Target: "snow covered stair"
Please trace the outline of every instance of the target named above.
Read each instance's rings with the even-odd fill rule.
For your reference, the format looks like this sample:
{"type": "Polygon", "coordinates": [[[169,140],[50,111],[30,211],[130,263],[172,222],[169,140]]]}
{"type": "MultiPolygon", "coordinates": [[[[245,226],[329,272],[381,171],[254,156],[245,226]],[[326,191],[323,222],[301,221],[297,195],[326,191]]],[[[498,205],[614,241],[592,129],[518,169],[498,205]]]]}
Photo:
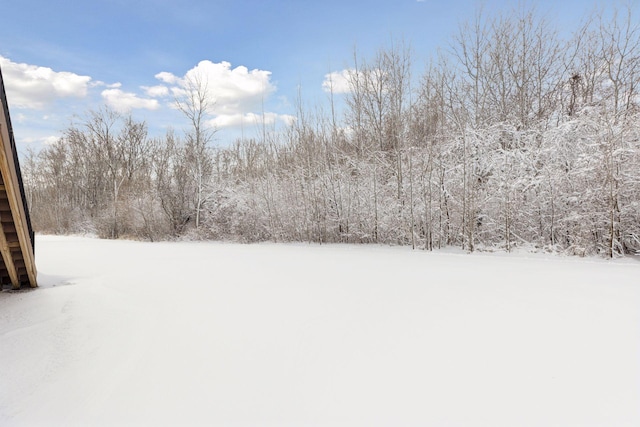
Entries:
{"type": "Polygon", "coordinates": [[[22,285],[37,286],[34,256],[34,236],[30,221],[14,139],[2,76],[0,71],[0,102],[2,106],[2,114],[0,114],[0,140],[2,144],[0,151],[0,251],[1,255],[0,264],[0,289],[6,284],[10,284],[13,289],[19,289],[22,285]]]}

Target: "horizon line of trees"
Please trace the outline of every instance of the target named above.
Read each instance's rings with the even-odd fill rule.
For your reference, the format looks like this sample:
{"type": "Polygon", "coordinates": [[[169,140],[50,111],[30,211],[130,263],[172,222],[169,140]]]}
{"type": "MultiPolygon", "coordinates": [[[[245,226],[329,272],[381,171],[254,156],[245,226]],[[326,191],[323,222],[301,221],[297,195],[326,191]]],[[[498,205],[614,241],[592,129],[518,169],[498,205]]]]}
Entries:
{"type": "Polygon", "coordinates": [[[398,42],[365,60],[354,54],[344,114],[337,115],[334,103],[307,108],[298,99],[297,118],[285,131],[276,133],[265,128],[258,137],[238,139],[228,147],[213,147],[214,132],[204,121],[211,106],[206,79],[192,78],[177,105],[191,125],[183,137],[170,130],[163,138],[149,138],[146,124],[104,108],[93,112],[67,129],[57,143],[22,157],[24,182],[35,231],[50,233],[94,233],[105,238],[173,239],[182,237],[242,241],[291,241],[395,244],[430,250],[455,245],[470,251],[526,245],[579,255],[599,254],[610,257],[640,252],[640,25],[630,8],[616,12],[610,20],[591,18],[566,39],[533,11],[521,9],[510,14],[476,19],[461,26],[449,49],[432,61],[418,80],[412,77],[411,48],[398,42]]]}

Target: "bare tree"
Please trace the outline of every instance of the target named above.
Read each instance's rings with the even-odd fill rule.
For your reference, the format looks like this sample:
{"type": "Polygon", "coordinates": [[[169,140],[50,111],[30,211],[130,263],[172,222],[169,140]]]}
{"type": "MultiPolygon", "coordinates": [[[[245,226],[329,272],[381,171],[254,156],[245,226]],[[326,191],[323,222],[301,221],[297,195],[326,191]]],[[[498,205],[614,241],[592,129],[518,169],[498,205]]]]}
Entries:
{"type": "Polygon", "coordinates": [[[209,125],[206,120],[207,115],[211,113],[214,103],[209,88],[209,83],[206,76],[195,74],[186,77],[182,94],[175,99],[176,105],[188,120],[191,128],[186,135],[186,143],[184,149],[184,160],[187,166],[187,170],[193,186],[192,193],[194,204],[195,227],[199,229],[204,205],[206,201],[206,189],[213,172],[212,154],[209,144],[212,140],[216,130],[209,125]]]}

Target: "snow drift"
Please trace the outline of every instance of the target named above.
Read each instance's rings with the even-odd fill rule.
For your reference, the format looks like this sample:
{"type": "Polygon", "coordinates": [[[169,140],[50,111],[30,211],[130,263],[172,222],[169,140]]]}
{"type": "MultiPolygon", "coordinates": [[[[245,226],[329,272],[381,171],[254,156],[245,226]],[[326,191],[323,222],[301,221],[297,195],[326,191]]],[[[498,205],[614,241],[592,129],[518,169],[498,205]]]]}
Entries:
{"type": "Polygon", "coordinates": [[[38,290],[0,293],[0,426],[115,426],[126,425],[323,426],[422,425],[445,426],[640,426],[640,264],[633,260],[604,261],[541,256],[432,253],[385,247],[198,243],[146,243],[70,237],[39,236],[36,243],[40,285],[38,290]]]}

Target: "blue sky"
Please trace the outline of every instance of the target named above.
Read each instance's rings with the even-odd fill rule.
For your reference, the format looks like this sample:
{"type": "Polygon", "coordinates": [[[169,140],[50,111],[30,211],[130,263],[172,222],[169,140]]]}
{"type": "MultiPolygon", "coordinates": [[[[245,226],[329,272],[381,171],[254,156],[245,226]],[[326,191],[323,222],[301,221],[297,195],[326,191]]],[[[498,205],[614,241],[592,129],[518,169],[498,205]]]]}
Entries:
{"type": "MultiPolygon", "coordinates": [[[[170,104],[182,78],[195,69],[206,72],[215,79],[216,107],[209,118],[219,129],[217,142],[224,144],[237,135],[239,119],[245,126],[263,113],[275,126],[284,124],[294,112],[298,87],[306,104],[324,103],[328,96],[322,89],[322,83],[328,73],[349,68],[355,48],[364,59],[393,41],[403,40],[411,46],[415,75],[420,74],[429,58],[440,48],[446,48],[461,22],[471,19],[481,4],[488,14],[506,12],[518,6],[518,2],[503,0],[441,0],[300,1],[114,0],[54,2],[50,0],[4,1],[2,8],[3,21],[0,27],[0,61],[7,88],[12,119],[19,148],[37,147],[58,137],[74,117],[106,104],[148,122],[152,134],[161,134],[168,125],[181,132],[187,124],[170,104]]],[[[587,0],[541,0],[531,3],[560,29],[575,29],[581,18],[599,5],[610,3],[587,0]]]]}

